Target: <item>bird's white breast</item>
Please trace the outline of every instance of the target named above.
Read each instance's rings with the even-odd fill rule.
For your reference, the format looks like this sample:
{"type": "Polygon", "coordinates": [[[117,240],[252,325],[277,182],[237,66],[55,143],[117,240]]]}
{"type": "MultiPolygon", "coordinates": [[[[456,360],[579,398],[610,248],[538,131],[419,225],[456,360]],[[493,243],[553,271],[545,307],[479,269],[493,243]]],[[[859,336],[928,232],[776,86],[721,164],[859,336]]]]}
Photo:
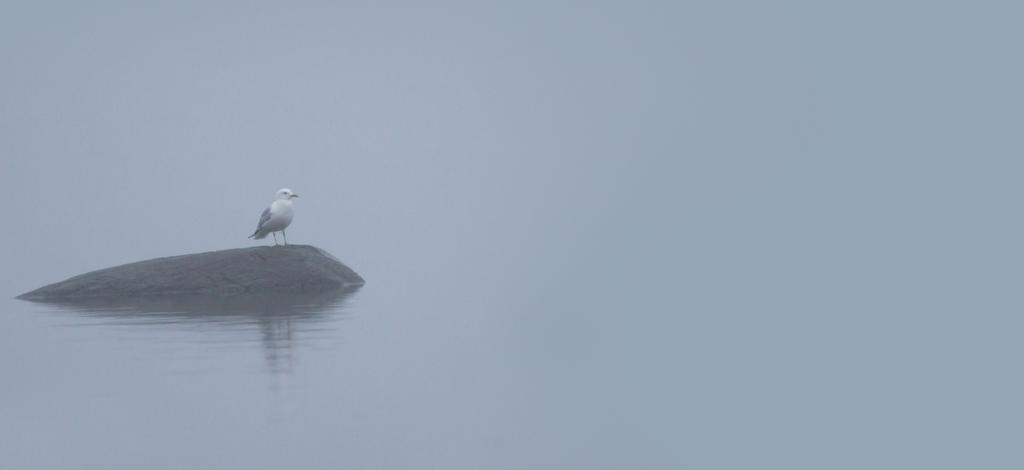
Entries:
{"type": "Polygon", "coordinates": [[[270,209],[271,217],[264,226],[267,232],[279,231],[285,229],[291,223],[293,216],[293,209],[291,200],[276,200],[271,204],[270,209]]]}

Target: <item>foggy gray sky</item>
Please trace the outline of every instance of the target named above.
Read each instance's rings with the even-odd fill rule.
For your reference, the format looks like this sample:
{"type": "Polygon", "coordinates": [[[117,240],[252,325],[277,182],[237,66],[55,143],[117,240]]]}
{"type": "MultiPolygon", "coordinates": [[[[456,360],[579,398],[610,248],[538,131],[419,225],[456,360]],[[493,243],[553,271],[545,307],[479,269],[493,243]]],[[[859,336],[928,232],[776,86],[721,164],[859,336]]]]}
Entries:
{"type": "MultiPolygon", "coordinates": [[[[948,235],[940,209],[957,210],[955,199],[983,214],[1008,201],[981,178],[1007,178],[1006,133],[1021,96],[1008,91],[1021,72],[1010,60],[1013,32],[1006,18],[987,9],[903,3],[831,7],[796,2],[770,5],[705,2],[684,3],[334,4],[284,6],[193,3],[156,7],[43,3],[10,4],[0,23],[2,182],[19,209],[3,235],[4,250],[69,258],[83,269],[148,256],[243,245],[254,220],[279,186],[302,193],[294,240],[322,245],[367,271],[397,268],[408,253],[436,252],[437,261],[492,254],[515,244],[538,258],[562,257],[569,265],[608,255],[627,265],[642,257],[684,262],[687,249],[702,239],[754,238],[776,250],[813,249],[829,240],[888,251],[869,233],[884,225],[900,244],[917,231],[931,238],[948,235]]],[[[21,290],[53,277],[30,269],[13,282],[21,290]]],[[[526,276],[530,257],[509,268],[526,276]]]]}
{"type": "Polygon", "coordinates": [[[246,238],[279,187],[301,193],[288,240],[324,247],[389,293],[440,282],[458,283],[466,297],[437,292],[420,323],[459,302],[522,313],[488,323],[496,331],[520,332],[520,320],[544,318],[541,338],[571,337],[561,350],[522,348],[551,363],[552,380],[593,386],[631,403],[659,404],[603,417],[563,410],[574,417],[587,416],[570,446],[601,447],[605,418],[621,426],[623,451],[600,461],[625,469],[629,463],[709,462],[741,443],[751,453],[727,458],[740,467],[756,454],[782,458],[802,445],[784,445],[781,435],[803,437],[814,456],[850,457],[848,443],[859,442],[897,468],[915,465],[1001,463],[997,441],[1021,415],[1019,381],[996,379],[1020,353],[1009,333],[1019,331],[1020,191],[1020,8],[1011,4],[938,2],[705,2],[329,2],[286,5],[186,2],[157,6],[115,2],[7,2],[0,17],[0,185],[7,195],[0,239],[0,287],[10,296],[84,271],[145,258],[256,244],[246,238]],[[756,396],[728,402],[721,390],[764,390],[756,396]],[[828,435],[806,431],[829,426],[830,417],[847,424],[828,435]],[[605,367],[624,373],[604,384],[605,367]],[[962,410],[937,421],[939,409],[962,410]]]}

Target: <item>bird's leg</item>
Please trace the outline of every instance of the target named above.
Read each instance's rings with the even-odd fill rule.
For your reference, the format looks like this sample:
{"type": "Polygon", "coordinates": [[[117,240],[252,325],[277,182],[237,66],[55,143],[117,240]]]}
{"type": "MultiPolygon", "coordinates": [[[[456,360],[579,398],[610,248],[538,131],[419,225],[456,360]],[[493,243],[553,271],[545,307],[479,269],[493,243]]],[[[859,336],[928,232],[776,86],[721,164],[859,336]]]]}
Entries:
{"type": "Polygon", "coordinates": [[[273,238],[274,236],[275,246],[279,245],[276,237],[276,232],[272,232],[273,238]]]}
{"type": "Polygon", "coordinates": [[[282,230],[282,234],[284,239],[284,245],[288,245],[286,234],[286,231],[284,230],[282,230]]]}

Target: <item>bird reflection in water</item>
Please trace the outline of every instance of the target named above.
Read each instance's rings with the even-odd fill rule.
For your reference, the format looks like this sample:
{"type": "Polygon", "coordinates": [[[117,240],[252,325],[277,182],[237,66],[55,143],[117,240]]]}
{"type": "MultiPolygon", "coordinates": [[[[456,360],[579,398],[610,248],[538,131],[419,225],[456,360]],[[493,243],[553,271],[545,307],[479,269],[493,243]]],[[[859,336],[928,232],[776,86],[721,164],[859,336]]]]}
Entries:
{"type": "Polygon", "coordinates": [[[92,298],[34,301],[111,325],[186,326],[216,327],[239,330],[259,329],[268,371],[275,376],[290,373],[293,364],[297,330],[313,330],[343,310],[343,305],[358,288],[298,294],[261,294],[222,296],[172,296],[129,298],[92,298]]]}

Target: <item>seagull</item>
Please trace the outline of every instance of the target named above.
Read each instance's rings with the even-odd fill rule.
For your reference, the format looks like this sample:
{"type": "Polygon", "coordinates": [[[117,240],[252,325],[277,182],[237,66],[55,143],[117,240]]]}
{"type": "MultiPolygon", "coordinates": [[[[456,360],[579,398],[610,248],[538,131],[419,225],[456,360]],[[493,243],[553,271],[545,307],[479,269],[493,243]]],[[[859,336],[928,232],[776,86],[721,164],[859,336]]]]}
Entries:
{"type": "Polygon", "coordinates": [[[276,200],[272,202],[270,206],[263,211],[255,231],[249,238],[256,239],[264,239],[268,233],[274,236],[275,245],[278,245],[276,236],[276,232],[280,231],[284,238],[284,244],[287,245],[287,238],[284,230],[290,225],[293,217],[293,199],[299,197],[289,189],[283,188],[276,192],[276,200]]]}

